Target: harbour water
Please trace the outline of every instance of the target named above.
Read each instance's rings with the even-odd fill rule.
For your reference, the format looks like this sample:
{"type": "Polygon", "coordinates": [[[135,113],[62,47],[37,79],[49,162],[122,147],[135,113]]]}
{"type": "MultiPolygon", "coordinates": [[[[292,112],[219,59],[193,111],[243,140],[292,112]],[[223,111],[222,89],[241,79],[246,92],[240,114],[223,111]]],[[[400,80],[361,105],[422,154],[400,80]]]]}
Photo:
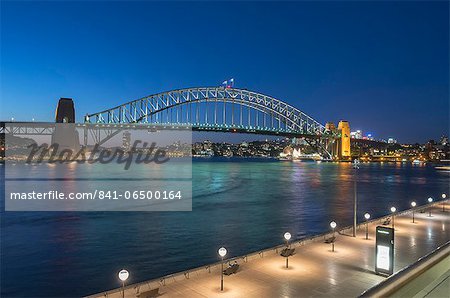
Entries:
{"type": "MultiPolygon", "coordinates": [[[[1,212],[1,296],[53,297],[88,295],[119,286],[116,274],[123,267],[130,271],[129,283],[133,283],[196,267],[217,261],[217,248],[224,245],[230,257],[270,247],[282,243],[284,232],[289,231],[294,240],[327,231],[331,220],[336,221],[340,227],[352,224],[354,170],[350,163],[283,162],[267,159],[208,158],[195,160],[192,165],[193,181],[193,212],[1,212]]],[[[449,191],[449,172],[436,170],[432,165],[415,165],[398,163],[362,164],[357,172],[359,221],[366,211],[377,217],[388,213],[391,206],[396,206],[398,210],[407,209],[413,199],[419,204],[425,204],[428,197],[433,196],[437,200],[441,193],[449,191]]],[[[93,168],[80,166],[76,170],[88,177],[93,168]]],[[[39,165],[43,175],[48,171],[45,165],[39,165]]],[[[134,175],[146,175],[141,170],[134,175]]],[[[4,192],[1,188],[3,206],[4,192]]]]}

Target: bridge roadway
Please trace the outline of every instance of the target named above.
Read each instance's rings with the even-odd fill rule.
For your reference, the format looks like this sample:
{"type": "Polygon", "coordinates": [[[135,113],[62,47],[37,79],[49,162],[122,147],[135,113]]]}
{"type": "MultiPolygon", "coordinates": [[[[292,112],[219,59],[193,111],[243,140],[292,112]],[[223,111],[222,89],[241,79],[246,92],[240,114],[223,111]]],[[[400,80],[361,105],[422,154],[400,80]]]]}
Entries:
{"type": "MultiPolygon", "coordinates": [[[[141,130],[153,132],[169,130],[182,131],[222,132],[233,133],[241,133],[267,135],[272,135],[286,137],[307,137],[311,139],[319,139],[322,137],[332,138],[332,135],[313,135],[294,131],[279,129],[272,129],[265,127],[259,127],[232,125],[216,125],[176,123],[128,123],[118,124],[96,123],[73,123],[74,127],[78,129],[82,129],[110,131],[113,130],[120,132],[127,130],[141,130]]],[[[56,123],[44,122],[3,122],[0,128],[0,133],[9,133],[15,135],[52,135],[56,123]]]]}
{"type": "MultiPolygon", "coordinates": [[[[313,297],[356,297],[366,290],[386,279],[374,273],[375,227],[385,219],[381,218],[369,221],[369,240],[365,240],[365,223],[358,226],[357,238],[350,237],[350,229],[340,231],[336,241],[335,252],[331,252],[331,247],[322,240],[330,234],[319,235],[309,240],[291,243],[296,249],[296,254],[289,258],[289,269],[285,269],[285,259],[278,254],[280,247],[267,250],[262,253],[255,253],[247,256],[247,262],[243,257],[236,258],[241,267],[236,275],[224,276],[224,291],[220,292],[220,262],[209,266],[210,272],[204,267],[191,270],[188,274],[184,272],[164,278],[127,286],[125,290],[125,297],[135,297],[138,290],[142,292],[159,287],[159,297],[313,297]]],[[[428,217],[428,206],[423,207],[427,212],[421,213],[416,210],[416,223],[412,223],[410,210],[405,211],[395,217],[395,259],[394,272],[414,263],[420,258],[450,240],[450,207],[447,200],[446,212],[442,212],[442,201],[431,205],[432,217],[428,217]]],[[[92,297],[105,297],[118,298],[122,296],[120,288],[106,292],[98,293],[92,297]]]]}

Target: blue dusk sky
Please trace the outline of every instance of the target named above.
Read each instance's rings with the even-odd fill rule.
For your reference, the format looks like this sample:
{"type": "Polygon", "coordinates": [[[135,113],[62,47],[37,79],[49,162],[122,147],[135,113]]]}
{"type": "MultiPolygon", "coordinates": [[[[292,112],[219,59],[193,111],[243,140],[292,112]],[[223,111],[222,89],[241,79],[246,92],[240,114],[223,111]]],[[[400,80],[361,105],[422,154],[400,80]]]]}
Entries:
{"type": "Polygon", "coordinates": [[[449,2],[402,2],[241,2],[91,2],[85,1],[65,2],[1,2],[1,106],[0,119],[23,121],[53,121],[57,100],[61,97],[72,97],[75,101],[78,122],[87,113],[92,113],[157,92],[192,86],[215,86],[234,76],[237,88],[244,88],[270,95],[294,105],[320,122],[349,120],[352,130],[360,129],[379,138],[395,137],[401,142],[423,142],[449,133],[449,2]]]}

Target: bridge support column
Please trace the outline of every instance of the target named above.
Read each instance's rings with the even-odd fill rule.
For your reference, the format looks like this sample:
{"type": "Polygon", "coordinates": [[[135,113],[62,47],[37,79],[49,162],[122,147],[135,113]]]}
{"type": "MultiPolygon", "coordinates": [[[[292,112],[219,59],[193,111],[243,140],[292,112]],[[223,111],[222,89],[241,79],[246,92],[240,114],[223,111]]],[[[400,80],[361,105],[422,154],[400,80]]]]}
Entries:
{"type": "Polygon", "coordinates": [[[58,144],[59,150],[70,149],[75,150],[79,150],[80,146],[79,135],[75,127],[75,110],[73,100],[69,98],[61,98],[58,103],[56,111],[55,120],[56,123],[54,132],[53,132],[51,140],[52,144],[58,144]],[[64,123],[59,125],[58,123],[64,123]]]}
{"type": "Polygon", "coordinates": [[[339,142],[338,153],[339,159],[342,160],[351,160],[350,141],[351,143],[350,134],[350,129],[349,122],[344,120],[341,120],[338,125],[338,129],[341,135],[339,142]]]}

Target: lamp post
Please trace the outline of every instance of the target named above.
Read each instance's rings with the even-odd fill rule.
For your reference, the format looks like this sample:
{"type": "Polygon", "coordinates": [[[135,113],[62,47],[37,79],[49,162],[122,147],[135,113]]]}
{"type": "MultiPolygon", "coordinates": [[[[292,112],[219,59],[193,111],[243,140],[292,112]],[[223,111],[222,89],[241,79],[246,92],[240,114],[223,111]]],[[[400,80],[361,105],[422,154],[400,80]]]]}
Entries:
{"type": "Polygon", "coordinates": [[[125,282],[128,278],[129,276],[129,272],[127,270],[123,269],[120,272],[119,270],[118,276],[119,278],[122,282],[122,298],[124,298],[124,288],[125,282]]]}
{"type": "Polygon", "coordinates": [[[218,250],[218,253],[221,258],[221,291],[223,291],[223,262],[224,258],[227,253],[227,252],[226,248],[222,247],[218,250]]]}
{"type": "Polygon", "coordinates": [[[355,158],[353,166],[354,170],[354,199],[353,225],[353,230],[352,228],[353,233],[353,237],[356,237],[357,216],[357,171],[359,168],[359,160],[355,158]]]}
{"type": "Polygon", "coordinates": [[[334,252],[334,248],[335,236],[335,229],[337,225],[336,222],[332,221],[330,224],[331,229],[332,227],[333,233],[332,248],[332,252],[334,252]]]}
{"type": "MultiPolygon", "coordinates": [[[[429,197],[428,200],[429,203],[431,204],[433,202],[433,198],[429,197]]],[[[431,207],[429,207],[429,215],[427,216],[431,217],[431,207]]]]}
{"type": "Polygon", "coordinates": [[[364,216],[366,220],[366,240],[368,240],[368,220],[370,219],[370,215],[369,213],[365,213],[364,216]]]}
{"type": "MultiPolygon", "coordinates": [[[[289,241],[291,238],[291,234],[288,232],[287,231],[284,235],[284,237],[286,241],[286,249],[290,248],[289,247],[289,241]]],[[[288,268],[288,259],[289,255],[287,255],[286,258],[286,268],[288,268]]]]}
{"type": "Polygon", "coordinates": [[[443,200],[442,205],[443,208],[442,212],[445,212],[445,203],[446,195],[444,192],[441,196],[443,200]]]}
{"type": "Polygon", "coordinates": [[[391,207],[390,210],[392,214],[392,228],[395,229],[395,224],[394,220],[395,222],[395,217],[396,207],[391,207]]]}
{"type": "Polygon", "coordinates": [[[414,215],[415,211],[414,209],[416,206],[416,202],[414,201],[410,203],[412,204],[411,205],[413,209],[412,210],[412,222],[415,223],[415,219],[414,215]]]}

